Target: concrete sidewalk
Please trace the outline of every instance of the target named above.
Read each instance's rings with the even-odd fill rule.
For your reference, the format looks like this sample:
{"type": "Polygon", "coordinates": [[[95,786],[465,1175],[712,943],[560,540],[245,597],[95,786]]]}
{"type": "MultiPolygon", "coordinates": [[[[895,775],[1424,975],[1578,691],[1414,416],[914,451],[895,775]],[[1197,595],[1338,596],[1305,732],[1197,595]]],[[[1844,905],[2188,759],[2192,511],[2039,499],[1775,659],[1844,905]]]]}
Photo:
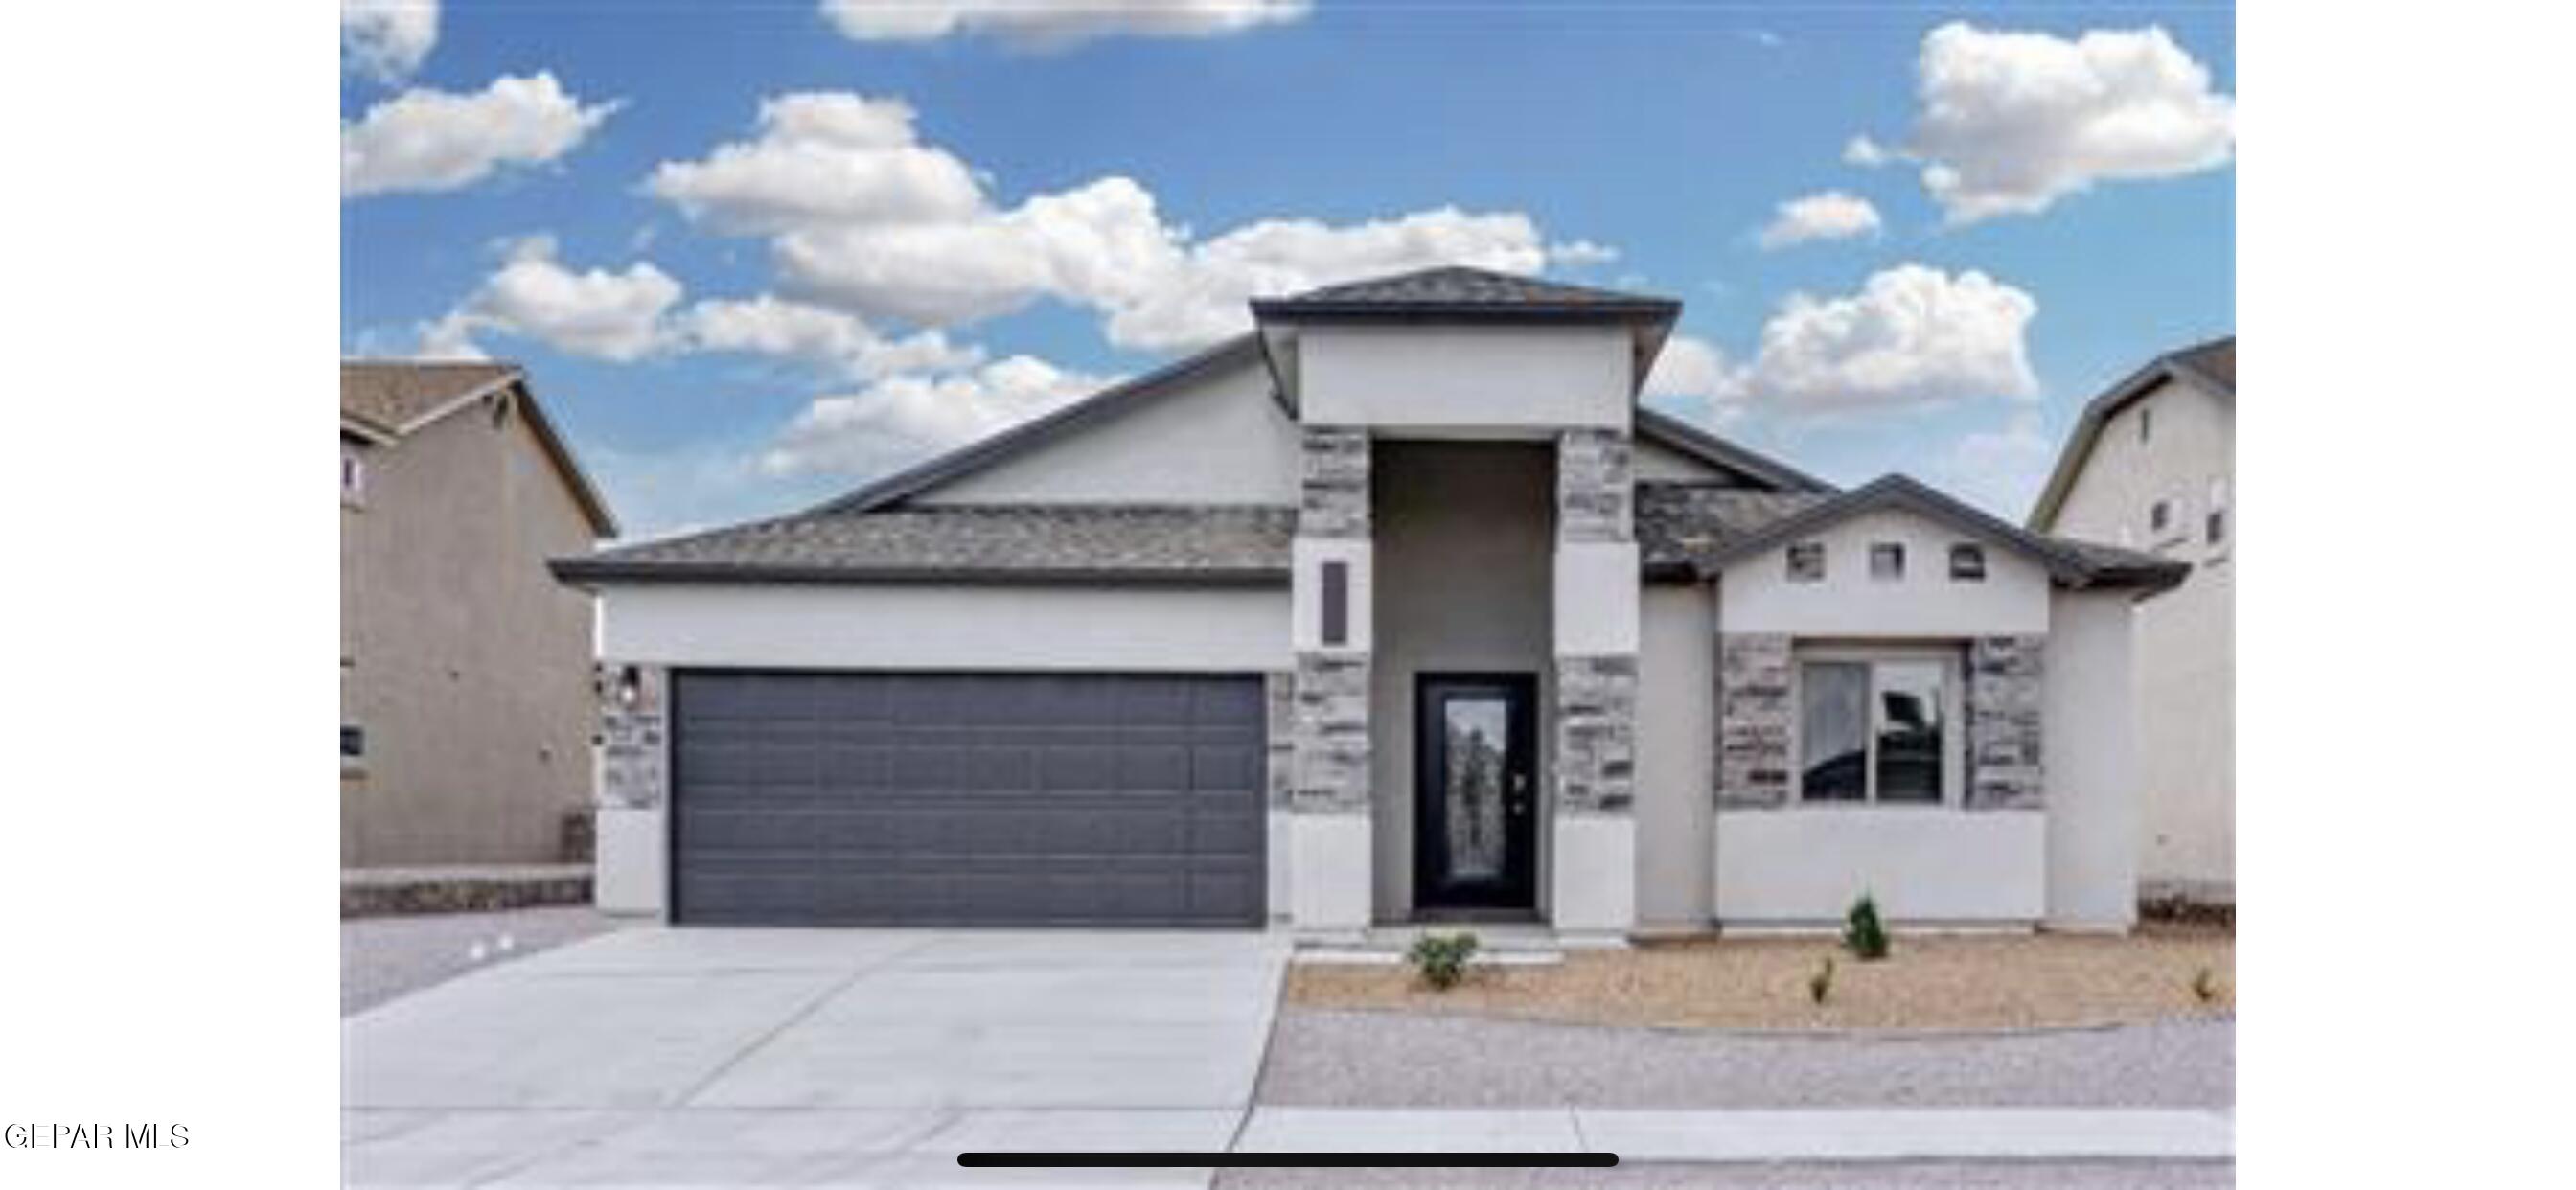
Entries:
{"type": "Polygon", "coordinates": [[[2233,1112],[2188,1110],[1920,1109],[1670,1111],[1566,1109],[1435,1110],[1295,1108],[1145,1110],[697,1109],[651,1111],[487,1112],[348,1112],[352,1186],[707,1186],[818,1185],[865,1187],[1065,1186],[1205,1187],[1211,1169],[967,1170],[954,1163],[962,1151],[1425,1152],[1457,1151],[1614,1152],[1624,1164],[1769,1164],[2086,1161],[2213,1162],[2233,1159],[2233,1112]]]}

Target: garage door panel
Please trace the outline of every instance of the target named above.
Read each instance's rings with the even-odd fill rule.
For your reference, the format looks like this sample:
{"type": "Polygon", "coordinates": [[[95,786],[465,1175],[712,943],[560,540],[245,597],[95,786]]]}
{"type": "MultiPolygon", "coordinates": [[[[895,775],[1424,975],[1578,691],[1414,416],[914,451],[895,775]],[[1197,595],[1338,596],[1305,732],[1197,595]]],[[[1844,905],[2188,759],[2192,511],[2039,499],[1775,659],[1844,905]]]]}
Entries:
{"type": "Polygon", "coordinates": [[[738,674],[683,670],[675,688],[674,899],[680,920],[745,924],[1257,925],[1264,919],[1264,705],[1259,678],[1244,676],[1064,674],[738,674]]]}

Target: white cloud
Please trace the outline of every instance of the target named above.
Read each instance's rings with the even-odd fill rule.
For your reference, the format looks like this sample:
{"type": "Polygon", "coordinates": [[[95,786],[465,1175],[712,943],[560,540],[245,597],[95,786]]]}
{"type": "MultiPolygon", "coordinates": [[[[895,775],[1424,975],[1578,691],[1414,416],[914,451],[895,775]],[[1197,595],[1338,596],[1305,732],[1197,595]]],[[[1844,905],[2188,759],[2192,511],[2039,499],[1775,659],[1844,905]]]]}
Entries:
{"type": "Polygon", "coordinates": [[[398,83],[414,73],[437,43],[439,23],[439,0],[342,0],[341,47],[342,69],[389,84],[398,83]]]}
{"type": "Polygon", "coordinates": [[[702,162],[662,162],[647,183],[647,190],[721,231],[742,234],[767,234],[829,222],[903,223],[973,217],[986,209],[982,190],[965,165],[949,153],[917,143],[913,108],[899,100],[870,98],[846,93],[795,93],[762,101],[757,140],[721,145],[702,162]]]}
{"type": "Polygon", "coordinates": [[[1845,163],[1866,168],[1881,166],[1899,158],[1897,155],[1866,135],[1855,135],[1847,141],[1842,153],[1842,159],[1845,163]]]}
{"type": "Polygon", "coordinates": [[[1717,426],[1732,420],[1742,412],[1743,380],[1741,370],[1731,365],[1717,347],[1694,336],[1675,333],[1667,339],[1643,385],[1641,396],[1657,401],[1693,419],[1717,426]]]}
{"type": "Polygon", "coordinates": [[[1971,432],[1958,440],[1938,465],[1943,487],[2007,520],[2019,523],[2028,513],[2055,460],[2057,446],[2042,430],[2037,413],[2017,412],[2002,429],[1971,432]]]}
{"type": "Polygon", "coordinates": [[[2178,176],[2220,166],[2233,157],[2233,100],[2212,90],[2212,75],[2159,28],[2089,31],[2073,41],[2045,34],[1990,31],[1953,21],[1927,33],[1918,60],[1919,113],[1905,155],[1920,163],[1922,181],[1953,224],[2039,211],[2098,182],[2178,176]]]}
{"type": "Polygon", "coordinates": [[[1981,397],[2036,398],[2039,387],[2026,358],[2025,329],[2039,307],[2030,294],[1973,270],[1953,275],[1917,264],[1904,264],[1872,275],[1856,294],[1821,299],[1802,293],[1791,295],[1763,327],[1758,351],[1738,379],[1745,400],[1754,405],[1799,413],[1844,413],[1915,407],[1981,397]]]}
{"type": "Polygon", "coordinates": [[[479,93],[463,94],[416,88],[372,106],[359,122],[341,124],[343,198],[395,191],[446,191],[472,185],[506,166],[529,166],[553,161],[573,149],[620,105],[615,101],[586,106],[564,91],[550,72],[527,77],[501,77],[479,93]]]}
{"type": "Polygon", "coordinates": [[[1879,235],[1883,227],[1877,208],[1865,199],[1840,191],[1830,190],[1778,203],[1773,221],[1759,233],[1758,241],[1764,249],[1777,249],[1804,242],[1879,235]]]}
{"type": "Polygon", "coordinates": [[[576,273],[557,262],[555,242],[541,235],[518,242],[505,263],[456,309],[423,330],[423,352],[446,354],[480,353],[472,336],[489,331],[536,339],[566,353],[620,362],[634,362],[667,345],[666,315],[683,297],[682,284],[648,262],[636,262],[620,273],[597,268],[576,273]]]}
{"type": "Polygon", "coordinates": [[[1109,301],[1108,337],[1122,346],[1168,348],[1204,343],[1250,328],[1249,298],[1288,293],[1370,276],[1452,264],[1521,273],[1536,272],[1549,261],[1536,225],[1523,214],[1472,214],[1447,206],[1396,218],[1335,227],[1311,220],[1274,220],[1251,224],[1189,248],[1175,269],[1138,293],[1109,301]]]}
{"type": "Polygon", "coordinates": [[[898,373],[960,369],[983,362],[982,349],[951,344],[939,331],[924,331],[897,339],[887,338],[863,320],[846,313],[762,294],[750,299],[708,299],[697,302],[677,317],[673,333],[678,345],[698,351],[747,353],[801,361],[829,368],[848,379],[867,381],[898,373]]]}
{"type": "Polygon", "coordinates": [[[1617,248],[1582,239],[1550,244],[1547,249],[1548,262],[1563,267],[1579,268],[1615,262],[1621,255],[1617,248]]]}
{"type": "Polygon", "coordinates": [[[796,295],[869,317],[920,326],[951,326],[1001,314],[1047,297],[1102,314],[1108,338],[1122,346],[1156,350],[1201,345],[1245,327],[1247,298],[1447,262],[1529,273],[1551,263],[1597,262],[1610,250],[1581,240],[1549,249],[1536,224],[1519,213],[1473,213],[1446,207],[1342,226],[1301,219],[1266,220],[1201,239],[1163,219],[1153,194],[1133,179],[1111,175],[1006,206],[994,200],[974,170],[950,152],[919,141],[911,110],[899,102],[838,92],[783,96],[764,103],[757,137],[719,146],[701,161],[665,162],[647,188],[711,230],[767,237],[784,286],[796,295]]]}
{"type": "Polygon", "coordinates": [[[969,441],[1038,415],[1115,381],[1065,370],[1029,356],[1017,355],[947,376],[903,375],[886,378],[854,394],[819,397],[795,418],[760,459],[761,470],[775,477],[813,473],[870,474],[969,441]]]}
{"type": "Polygon", "coordinates": [[[853,40],[918,42],[965,35],[987,35],[1023,49],[1056,49],[1098,38],[1115,36],[1196,37],[1225,35],[1270,24],[1300,21],[1311,8],[1310,0],[823,0],[822,12],[838,31],[853,40]]]}

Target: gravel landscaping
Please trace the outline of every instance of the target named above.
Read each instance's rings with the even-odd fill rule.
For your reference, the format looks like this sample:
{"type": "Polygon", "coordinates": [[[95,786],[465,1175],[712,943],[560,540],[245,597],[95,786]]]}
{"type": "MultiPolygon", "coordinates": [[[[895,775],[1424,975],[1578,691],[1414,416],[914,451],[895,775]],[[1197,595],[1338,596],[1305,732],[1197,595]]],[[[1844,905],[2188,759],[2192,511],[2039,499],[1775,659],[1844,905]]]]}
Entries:
{"type": "Polygon", "coordinates": [[[504,962],[616,928],[617,923],[586,906],[532,908],[499,912],[423,915],[343,920],[341,928],[343,1016],[351,1014],[492,963],[504,962]]]}
{"type": "Polygon", "coordinates": [[[2233,931],[2207,926],[2155,925],[2132,936],[1897,936],[1892,957],[1871,964],[1857,961],[1829,938],[1729,938],[1642,945],[1628,950],[1570,953],[1562,964],[1475,967],[1460,986],[1442,993],[1427,988],[1405,966],[1302,963],[1291,969],[1286,1003],[1312,1009],[1364,1008],[1589,1024],[1776,1030],[1982,1030],[2077,1026],[2228,1016],[2234,1009],[2233,931]],[[1811,981],[1828,958],[1834,965],[1829,993],[1821,1006],[1811,996],[1811,981]],[[2217,995],[2205,1003],[2193,986],[2205,969],[2217,995]]]}
{"type": "Polygon", "coordinates": [[[1287,1007],[1277,1019],[1256,1097],[1261,1103],[1302,1106],[1742,1108],[1892,1106],[2227,1108],[2235,1103],[2233,1024],[2222,1020],[2008,1034],[1888,1035],[1752,1035],[1709,1030],[1584,1026],[1382,1011],[1331,1011],[1287,1007]]]}

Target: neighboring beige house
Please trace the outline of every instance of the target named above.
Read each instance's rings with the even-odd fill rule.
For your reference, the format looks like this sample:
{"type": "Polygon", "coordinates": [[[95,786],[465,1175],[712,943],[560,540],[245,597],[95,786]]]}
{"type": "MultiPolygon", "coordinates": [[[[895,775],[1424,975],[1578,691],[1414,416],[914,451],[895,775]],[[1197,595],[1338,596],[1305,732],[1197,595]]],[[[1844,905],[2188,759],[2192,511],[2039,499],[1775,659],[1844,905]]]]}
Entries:
{"type": "Polygon", "coordinates": [[[616,531],[611,515],[538,405],[521,369],[510,364],[343,361],[341,418],[341,862],[344,868],[550,862],[562,857],[564,818],[590,800],[593,717],[591,599],[554,581],[544,565],[549,557],[588,550],[616,531]]]}
{"type": "Polygon", "coordinates": [[[2234,483],[2235,340],[2232,336],[2165,354],[2094,399],[2082,415],[2028,521],[2034,532],[2131,546],[2193,567],[2181,588],[2141,605],[2137,619],[2145,812],[2140,873],[2142,895],[2232,903],[2234,866],[2234,579],[2238,532],[2234,483]]]}

